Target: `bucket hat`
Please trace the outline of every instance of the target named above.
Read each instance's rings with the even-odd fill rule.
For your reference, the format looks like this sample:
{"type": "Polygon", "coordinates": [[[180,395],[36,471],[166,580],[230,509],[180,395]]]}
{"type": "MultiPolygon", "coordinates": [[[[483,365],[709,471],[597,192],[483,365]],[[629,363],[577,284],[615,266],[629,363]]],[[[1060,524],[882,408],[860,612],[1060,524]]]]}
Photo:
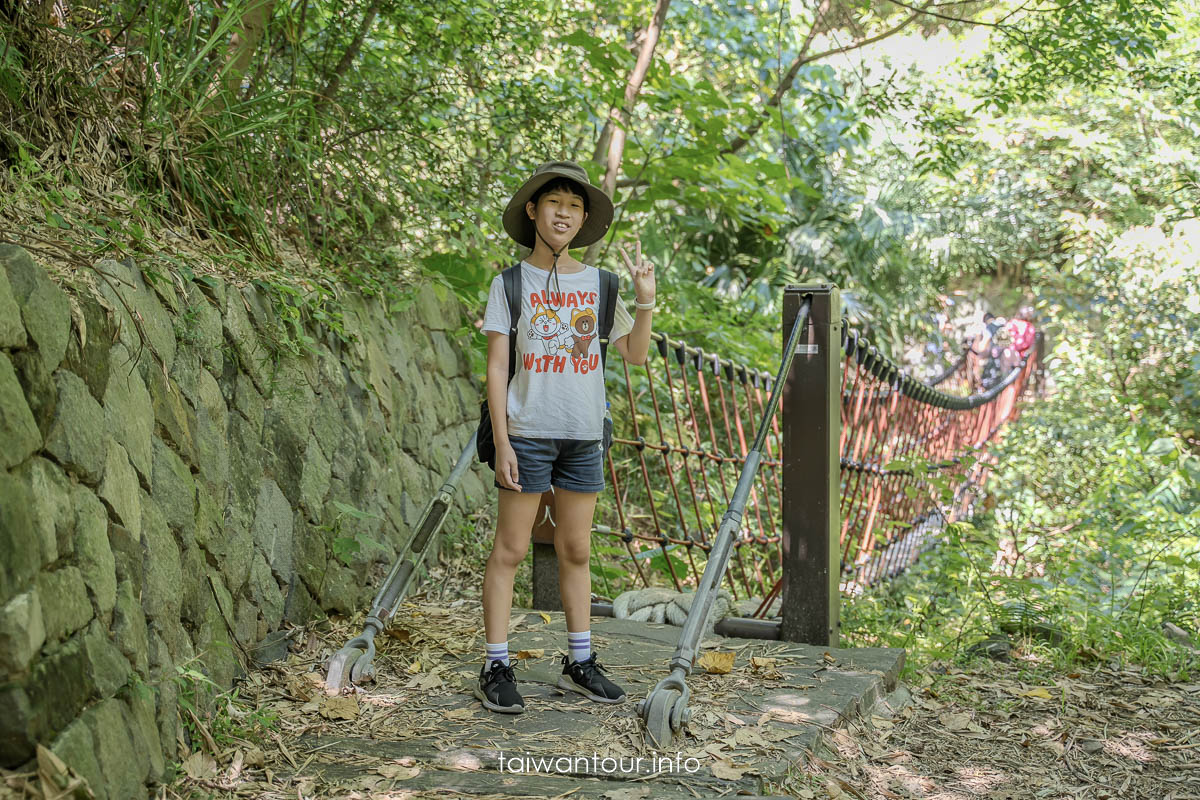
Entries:
{"type": "Polygon", "coordinates": [[[611,199],[599,188],[591,184],[585,170],[573,161],[553,161],[544,163],[537,167],[530,178],[517,190],[508,203],[503,214],[503,226],[508,235],[519,244],[532,249],[535,243],[535,227],[525,210],[526,205],[541,187],[559,177],[569,178],[580,185],[587,192],[588,214],[579,231],[570,243],[569,248],[585,247],[604,237],[613,220],[614,208],[611,199]]]}

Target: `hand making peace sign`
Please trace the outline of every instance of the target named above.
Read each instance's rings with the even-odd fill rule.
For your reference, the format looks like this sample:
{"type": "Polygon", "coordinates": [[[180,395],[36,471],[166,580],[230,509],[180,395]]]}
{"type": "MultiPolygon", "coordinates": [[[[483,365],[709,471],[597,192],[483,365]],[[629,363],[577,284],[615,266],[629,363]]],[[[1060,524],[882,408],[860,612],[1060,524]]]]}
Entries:
{"type": "Polygon", "coordinates": [[[635,238],[635,246],[634,255],[631,259],[629,246],[623,243],[620,247],[621,255],[633,279],[636,301],[645,304],[654,302],[656,294],[656,283],[653,263],[643,260],[640,239],[635,238]]]}

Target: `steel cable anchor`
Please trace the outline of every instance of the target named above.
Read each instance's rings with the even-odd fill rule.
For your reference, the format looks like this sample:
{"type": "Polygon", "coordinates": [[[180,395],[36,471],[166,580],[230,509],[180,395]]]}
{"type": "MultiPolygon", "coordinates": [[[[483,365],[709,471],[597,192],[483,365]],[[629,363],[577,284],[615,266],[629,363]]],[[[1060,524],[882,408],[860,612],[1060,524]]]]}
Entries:
{"type": "Polygon", "coordinates": [[[325,689],[328,694],[338,694],[349,685],[374,680],[375,636],[382,632],[402,601],[418,567],[423,564],[430,546],[445,519],[460,481],[471,465],[475,455],[475,435],[473,434],[458,459],[449,477],[426,506],[417,524],[417,532],[402,549],[373,602],[361,634],[353,638],[328,660],[325,689]]]}
{"type": "Polygon", "coordinates": [[[807,323],[812,300],[810,296],[802,303],[787,341],[778,374],[761,417],[754,442],[746,455],[734,494],[723,517],[702,576],[670,664],[672,671],[636,706],[652,745],[660,750],[670,745],[674,737],[691,718],[691,711],[687,706],[690,695],[685,679],[694,666],[702,635],[734,547],[734,538],[740,531],[743,512],[751,491],[761,461],[768,429],[780,401],[784,384],[792,363],[800,333],[807,323]]]}

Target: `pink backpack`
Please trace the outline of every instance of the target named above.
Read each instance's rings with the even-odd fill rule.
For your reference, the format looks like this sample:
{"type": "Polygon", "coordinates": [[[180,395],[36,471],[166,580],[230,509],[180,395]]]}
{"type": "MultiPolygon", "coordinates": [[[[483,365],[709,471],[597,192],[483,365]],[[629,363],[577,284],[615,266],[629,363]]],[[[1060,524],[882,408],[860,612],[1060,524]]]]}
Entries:
{"type": "Polygon", "coordinates": [[[1008,331],[1012,340],[1012,345],[1018,352],[1023,354],[1033,345],[1035,338],[1035,328],[1030,322],[1020,319],[1010,319],[1007,325],[1008,331]]]}

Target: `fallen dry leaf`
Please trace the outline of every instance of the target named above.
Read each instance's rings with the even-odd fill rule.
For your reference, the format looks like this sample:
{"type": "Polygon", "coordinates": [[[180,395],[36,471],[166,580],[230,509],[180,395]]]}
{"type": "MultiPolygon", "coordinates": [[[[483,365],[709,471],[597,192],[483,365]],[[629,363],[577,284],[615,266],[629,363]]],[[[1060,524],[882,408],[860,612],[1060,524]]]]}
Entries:
{"type": "Polygon", "coordinates": [[[257,747],[252,747],[245,751],[244,765],[248,767],[262,767],[265,763],[265,754],[263,750],[257,747]]]}
{"type": "Polygon", "coordinates": [[[714,777],[723,780],[738,780],[743,777],[745,770],[735,767],[733,763],[726,759],[715,759],[711,765],[711,770],[714,777]]]}
{"type": "Polygon", "coordinates": [[[408,684],[409,687],[430,691],[441,689],[445,684],[440,675],[435,672],[427,672],[414,677],[408,684]]]}
{"type": "Polygon", "coordinates": [[[968,729],[971,721],[970,715],[966,713],[956,713],[944,712],[937,717],[939,721],[948,731],[962,731],[968,729]]]}
{"type": "Polygon", "coordinates": [[[322,717],[332,720],[354,720],[358,718],[360,709],[357,697],[353,695],[327,697],[322,700],[319,707],[319,712],[322,717]]]}
{"type": "Polygon", "coordinates": [[[215,776],[217,772],[217,764],[211,756],[201,751],[197,751],[182,762],[182,770],[191,778],[197,780],[207,780],[215,776]]]}
{"type": "Polygon", "coordinates": [[[697,666],[703,668],[707,673],[714,674],[727,674],[731,672],[736,658],[736,653],[732,651],[711,651],[703,654],[697,661],[697,666]]]}
{"type": "Polygon", "coordinates": [[[413,778],[419,775],[421,771],[420,767],[414,766],[407,766],[399,764],[385,764],[376,768],[376,771],[385,778],[401,780],[405,780],[413,778]]]}
{"type": "Polygon", "coordinates": [[[294,675],[289,675],[285,681],[284,689],[291,696],[305,702],[312,699],[315,693],[315,688],[311,682],[302,677],[294,675]]]}
{"type": "Polygon", "coordinates": [[[543,657],[545,653],[545,649],[532,649],[530,650],[521,650],[516,653],[515,658],[519,660],[524,660],[543,657]]]}
{"type": "Polygon", "coordinates": [[[472,753],[464,751],[458,751],[441,756],[443,760],[442,764],[451,769],[462,771],[475,771],[483,769],[483,763],[478,756],[472,753]]]}
{"type": "Polygon", "coordinates": [[[544,624],[549,624],[553,621],[550,615],[544,612],[538,612],[544,624]]]}
{"type": "Polygon", "coordinates": [[[840,798],[846,797],[846,793],[842,789],[839,784],[839,782],[832,778],[827,778],[825,782],[825,788],[829,798],[832,800],[840,800],[840,798]]]}
{"type": "Polygon", "coordinates": [[[1047,700],[1052,698],[1052,696],[1048,690],[1044,688],[1039,687],[1018,693],[1018,696],[1033,698],[1047,699],[1047,700]]]}

